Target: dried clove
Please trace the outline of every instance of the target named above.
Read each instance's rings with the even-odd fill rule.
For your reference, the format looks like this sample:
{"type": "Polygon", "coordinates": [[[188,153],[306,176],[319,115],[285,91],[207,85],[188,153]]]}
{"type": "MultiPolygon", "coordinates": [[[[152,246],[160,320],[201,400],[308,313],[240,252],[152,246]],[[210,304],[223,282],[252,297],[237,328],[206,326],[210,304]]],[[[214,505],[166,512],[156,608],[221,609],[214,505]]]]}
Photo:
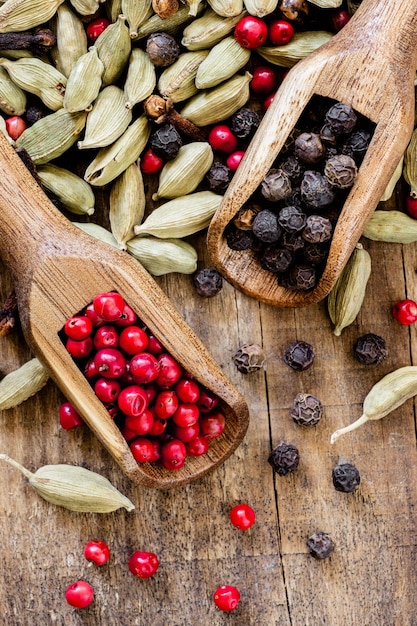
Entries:
{"type": "Polygon", "coordinates": [[[144,103],[144,111],[148,118],[152,119],[157,125],[166,124],[170,124],[175,127],[177,131],[185,136],[192,141],[205,141],[207,138],[204,131],[189,120],[176,111],[170,98],[165,99],[155,94],[148,97],[144,103]]]}
{"type": "Polygon", "coordinates": [[[27,50],[35,54],[42,54],[49,51],[56,43],[56,38],[54,33],[49,29],[40,29],[33,32],[29,31],[0,33],[0,50],[27,50]]]}

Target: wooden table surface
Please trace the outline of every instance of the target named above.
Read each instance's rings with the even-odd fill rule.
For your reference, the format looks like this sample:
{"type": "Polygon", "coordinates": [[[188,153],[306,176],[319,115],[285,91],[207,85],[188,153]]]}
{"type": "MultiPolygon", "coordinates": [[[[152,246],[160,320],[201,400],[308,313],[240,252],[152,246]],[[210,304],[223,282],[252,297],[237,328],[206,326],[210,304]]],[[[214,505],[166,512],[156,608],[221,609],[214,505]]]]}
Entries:
{"type": "MultiPolygon", "coordinates": [[[[220,294],[207,300],[196,295],[191,276],[171,275],[157,280],[248,402],[252,421],[243,443],[221,468],[188,486],[164,492],[137,487],[128,480],[86,426],[69,432],[59,427],[58,407],[64,399],[51,381],[37,395],[20,406],[0,413],[0,449],[33,471],[42,465],[58,463],[79,464],[104,475],[137,506],[130,514],[123,509],[110,514],[77,514],[47,503],[38,496],[20,473],[2,462],[0,469],[0,539],[2,547],[0,578],[0,623],[10,626],[198,626],[412,626],[416,626],[415,598],[417,590],[417,469],[415,406],[412,399],[382,420],[365,425],[331,445],[330,434],[360,416],[362,403],[371,386],[387,373],[403,365],[417,364],[416,327],[403,327],[392,320],[391,305],[404,297],[417,298],[417,246],[362,242],[371,255],[373,268],[362,310],[354,323],[335,338],[324,302],[305,309],[276,309],[246,297],[225,282],[220,294]],[[289,418],[289,408],[297,392],[310,392],[322,399],[325,415],[317,426],[303,429],[289,418]],[[387,359],[377,366],[361,366],[352,355],[355,339],[369,331],[385,338],[389,353],[387,359]],[[275,474],[266,460],[271,449],[283,440],[296,445],[300,452],[299,470],[283,478],[275,474]],[[265,369],[248,375],[238,372],[231,358],[245,341],[262,345],[267,358],[265,369]],[[283,350],[296,338],[312,343],[317,354],[313,366],[305,372],[295,372],[282,361],[283,350]],[[358,466],[362,484],[354,494],[336,492],[330,475],[340,456],[358,466]],[[132,552],[142,549],[158,553],[161,568],[151,580],[138,580],[130,574],[126,565],[132,552]],[[87,579],[95,589],[95,600],[87,609],[75,610],[65,603],[65,588],[76,579],[87,579]],[[320,562],[308,554],[306,538],[317,529],[331,533],[337,548],[329,559],[320,562]],[[220,612],[211,599],[218,584],[237,585],[242,601],[233,613],[220,612]],[[229,521],[229,508],[244,501],[256,509],[257,523],[247,532],[236,530],[229,521]],[[86,541],[99,538],[108,542],[112,553],[109,563],[101,568],[89,564],[82,555],[86,541]]],[[[1,375],[11,371],[31,357],[19,330],[1,339],[1,375]]],[[[8,272],[1,266],[1,297],[5,298],[12,286],[8,272]]],[[[193,239],[199,249],[201,267],[208,264],[202,235],[193,239]]]]}

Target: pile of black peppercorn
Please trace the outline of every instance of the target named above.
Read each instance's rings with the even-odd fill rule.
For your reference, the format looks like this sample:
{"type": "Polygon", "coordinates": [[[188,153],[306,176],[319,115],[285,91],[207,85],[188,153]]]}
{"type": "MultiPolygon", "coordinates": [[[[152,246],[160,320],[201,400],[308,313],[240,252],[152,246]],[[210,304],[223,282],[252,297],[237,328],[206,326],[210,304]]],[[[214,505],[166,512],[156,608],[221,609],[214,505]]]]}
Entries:
{"type": "Polygon", "coordinates": [[[228,246],[235,250],[252,250],[258,259],[261,267],[276,275],[279,284],[289,289],[310,290],[316,285],[324,268],[335,225],[346,198],[356,178],[357,173],[373,134],[374,125],[354,110],[350,105],[314,95],[300,118],[289,139],[259,187],[239,213],[229,224],[225,233],[228,246]],[[243,211],[246,215],[245,228],[241,227],[240,218],[243,211]],[[248,213],[251,217],[250,229],[247,224],[248,213]]]}

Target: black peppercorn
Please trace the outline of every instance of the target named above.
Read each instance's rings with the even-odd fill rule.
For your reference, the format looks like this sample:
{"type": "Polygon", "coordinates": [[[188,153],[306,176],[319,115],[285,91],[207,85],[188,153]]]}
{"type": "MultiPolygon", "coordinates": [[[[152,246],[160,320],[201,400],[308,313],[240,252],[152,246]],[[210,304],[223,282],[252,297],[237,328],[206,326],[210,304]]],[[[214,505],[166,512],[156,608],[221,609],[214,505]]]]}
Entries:
{"type": "Polygon", "coordinates": [[[336,490],[341,492],[350,493],[356,490],[360,484],[360,475],[358,469],[350,463],[344,462],[339,462],[339,464],[332,469],[332,476],[333,484],[336,490]]]}
{"type": "Polygon", "coordinates": [[[44,117],[48,114],[48,108],[38,105],[36,106],[32,106],[28,107],[25,113],[25,118],[28,125],[32,125],[44,117]]]}
{"type": "Polygon", "coordinates": [[[283,170],[287,174],[290,179],[291,183],[295,184],[299,184],[305,171],[306,167],[298,158],[290,154],[285,160],[280,163],[279,168],[283,170]]]}
{"type": "Polygon", "coordinates": [[[295,155],[301,162],[311,165],[319,162],[325,157],[326,150],[318,134],[309,132],[303,132],[295,139],[294,151],[295,155]]]}
{"type": "Polygon", "coordinates": [[[231,118],[230,123],[230,127],[234,135],[240,139],[246,139],[252,137],[260,123],[260,116],[254,109],[248,108],[240,108],[231,118]]]}
{"type": "Polygon", "coordinates": [[[279,225],[283,228],[282,229],[288,232],[296,232],[300,231],[305,227],[307,218],[306,214],[300,209],[295,206],[285,206],[279,211],[278,218],[279,225]]]}
{"type": "Polygon", "coordinates": [[[232,225],[228,227],[225,233],[226,242],[229,248],[236,251],[240,251],[252,249],[254,245],[254,236],[252,231],[238,229],[232,225]]]}
{"type": "Polygon", "coordinates": [[[161,67],[167,67],[172,64],[178,59],[180,52],[179,46],[173,37],[167,33],[162,32],[151,33],[147,39],[146,46],[146,52],[154,66],[161,67]]]}
{"type": "Polygon", "coordinates": [[[328,241],[331,239],[333,228],[329,219],[319,215],[309,215],[306,221],[306,224],[301,234],[306,241],[312,243],[323,243],[328,241]]]}
{"type": "Polygon", "coordinates": [[[171,124],[164,124],[154,132],[150,138],[149,145],[150,147],[156,155],[164,159],[169,160],[174,159],[177,155],[179,150],[182,145],[182,140],[176,128],[171,124]]]}
{"type": "Polygon", "coordinates": [[[232,358],[233,361],[239,371],[246,374],[251,373],[263,368],[265,361],[265,356],[263,351],[259,344],[251,343],[249,344],[243,344],[237,351],[232,358]]]}
{"type": "Polygon", "coordinates": [[[252,229],[255,236],[260,240],[266,243],[271,243],[276,241],[279,239],[281,232],[278,222],[278,217],[274,212],[268,209],[263,209],[254,217],[252,229]]]}
{"type": "Polygon", "coordinates": [[[298,263],[290,267],[288,275],[288,281],[287,288],[297,289],[301,290],[306,291],[312,288],[316,285],[317,279],[316,269],[312,266],[307,264],[298,263]]]}
{"type": "Polygon", "coordinates": [[[325,116],[325,122],[333,132],[336,135],[342,135],[352,132],[357,122],[357,116],[352,107],[348,104],[340,102],[337,102],[328,110],[325,116]]]}
{"type": "Polygon", "coordinates": [[[303,256],[307,262],[314,264],[318,264],[322,263],[326,260],[328,253],[328,245],[319,243],[306,242],[302,252],[303,256]]]}
{"type": "Polygon", "coordinates": [[[314,558],[322,560],[327,558],[333,553],[335,546],[334,542],[328,533],[321,531],[315,531],[307,540],[307,546],[310,553],[314,558]]]}
{"type": "Polygon", "coordinates": [[[277,474],[281,476],[284,476],[291,472],[295,471],[298,467],[300,458],[299,452],[296,446],[292,444],[288,444],[282,441],[278,446],[271,451],[268,458],[268,462],[277,474]]]}
{"type": "Polygon", "coordinates": [[[321,128],[320,133],[320,137],[322,142],[327,146],[335,146],[337,142],[337,139],[335,134],[332,130],[329,125],[326,124],[321,128]]]}
{"type": "Polygon", "coordinates": [[[316,208],[325,208],[330,206],[334,201],[335,197],[335,193],[328,179],[324,175],[319,172],[307,170],[304,174],[300,187],[301,197],[304,202],[311,207],[316,208]]]}
{"type": "Polygon", "coordinates": [[[354,348],[354,355],[359,362],[366,365],[377,364],[381,363],[386,358],[388,353],[385,340],[378,335],[372,333],[368,333],[358,338],[354,348]]]}
{"type": "Polygon", "coordinates": [[[206,175],[210,190],[219,193],[224,193],[230,183],[233,174],[231,169],[224,164],[218,161],[214,161],[212,165],[206,175]]]}
{"type": "Polygon", "coordinates": [[[275,202],[282,200],[291,194],[292,189],[290,180],[286,172],[281,169],[271,169],[264,178],[261,184],[261,192],[263,197],[268,201],[275,202]]]}
{"type": "Polygon", "coordinates": [[[371,138],[371,134],[367,131],[362,129],[354,132],[347,138],[341,149],[342,153],[351,156],[355,161],[358,165],[361,162],[368,148],[371,138]]]}
{"type": "Polygon", "coordinates": [[[286,364],[296,371],[303,371],[309,368],[313,363],[315,356],[314,350],[312,345],[302,340],[295,340],[285,349],[283,357],[286,364]]]}
{"type": "Polygon", "coordinates": [[[217,270],[209,268],[204,268],[195,273],[193,278],[194,286],[199,296],[206,297],[214,297],[222,288],[223,282],[222,277],[217,270]]]}
{"type": "Polygon", "coordinates": [[[339,154],[328,159],[325,164],[324,173],[327,178],[334,187],[344,189],[351,187],[356,179],[357,173],[357,167],[353,158],[344,154],[339,154]]]}
{"type": "Polygon", "coordinates": [[[314,395],[306,393],[298,393],[295,398],[293,404],[290,409],[290,415],[297,424],[304,426],[312,426],[317,424],[320,420],[322,416],[322,411],[323,409],[321,401],[314,395]]]}
{"type": "Polygon", "coordinates": [[[300,234],[294,233],[283,232],[281,240],[282,246],[287,249],[294,253],[299,251],[303,249],[305,245],[305,241],[300,234]]]}
{"type": "Polygon", "coordinates": [[[287,271],[293,261],[293,255],[289,250],[281,247],[277,244],[271,244],[265,248],[260,258],[261,266],[265,269],[274,273],[283,272],[287,271]]]}

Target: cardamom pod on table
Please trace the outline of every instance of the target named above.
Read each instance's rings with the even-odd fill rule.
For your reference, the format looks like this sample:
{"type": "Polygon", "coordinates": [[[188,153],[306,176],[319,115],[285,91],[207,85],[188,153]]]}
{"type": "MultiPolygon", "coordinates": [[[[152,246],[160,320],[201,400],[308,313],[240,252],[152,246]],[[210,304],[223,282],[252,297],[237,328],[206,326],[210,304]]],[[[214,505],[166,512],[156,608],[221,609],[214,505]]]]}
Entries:
{"type": "Polygon", "coordinates": [[[214,156],[212,148],[208,142],[193,142],[181,146],[176,157],[165,164],[159,175],[159,185],[157,190],[153,197],[153,201],[162,198],[173,198],[186,195],[192,193],[197,188],[212,165],[214,156]]]}
{"type": "Polygon", "coordinates": [[[142,264],[149,273],[155,276],[159,276],[175,272],[185,274],[191,274],[195,272],[197,268],[197,253],[192,245],[180,239],[171,238],[167,239],[161,239],[150,236],[137,236],[127,242],[127,251],[142,264]]]}
{"type": "Polygon", "coordinates": [[[39,97],[46,106],[54,112],[63,107],[63,103],[67,78],[60,72],[50,64],[35,57],[33,58],[23,58],[13,61],[2,58],[0,61],[0,66],[5,68],[14,82],[22,89],[39,97]]]}
{"type": "Polygon", "coordinates": [[[103,77],[102,75],[103,86],[115,84],[121,75],[129,58],[131,51],[131,40],[128,27],[127,28],[125,17],[121,14],[114,23],[109,25],[99,36],[96,40],[94,44],[97,49],[99,57],[103,63],[104,67],[103,77]]]}
{"type": "Polygon", "coordinates": [[[6,0],[0,8],[0,33],[29,30],[38,26],[46,22],[53,17],[57,9],[65,0],[6,0]]]}
{"type": "Polygon", "coordinates": [[[129,59],[126,77],[123,87],[125,99],[125,106],[130,109],[136,104],[141,102],[151,95],[155,88],[157,82],[155,67],[146,52],[138,48],[132,50],[129,59]]]}
{"type": "Polygon", "coordinates": [[[129,34],[132,39],[136,39],[138,29],[153,13],[151,0],[122,0],[121,5],[121,14],[123,14],[127,22],[129,30],[129,34]]]}
{"type": "Polygon", "coordinates": [[[27,97],[24,91],[17,85],[14,82],[10,77],[8,73],[4,68],[0,66],[0,110],[10,116],[21,115],[25,112],[27,103],[27,97]]]}
{"type": "Polygon", "coordinates": [[[363,232],[363,236],[371,240],[392,243],[408,244],[417,241],[417,221],[401,211],[395,210],[375,210],[365,227],[363,232]]]}
{"type": "Polygon", "coordinates": [[[199,92],[195,82],[198,67],[209,54],[209,50],[197,50],[199,51],[186,52],[182,53],[174,63],[163,70],[159,77],[158,84],[158,92],[165,98],[170,98],[173,103],[179,102],[190,98],[199,92]]]}
{"type": "Polygon", "coordinates": [[[207,0],[209,5],[219,16],[224,17],[232,17],[237,15],[241,13],[243,9],[243,0],[207,0]]]}
{"type": "Polygon", "coordinates": [[[180,32],[184,25],[192,21],[193,17],[189,15],[189,9],[188,5],[180,5],[179,9],[170,17],[165,19],[161,18],[158,14],[153,15],[140,26],[138,30],[136,39],[142,39],[149,36],[151,34],[158,32],[163,32],[174,36],[180,32]]]}
{"type": "Polygon", "coordinates": [[[5,410],[17,406],[34,395],[44,387],[49,379],[49,375],[37,358],[33,358],[5,376],[0,382],[0,410],[5,410]]]}
{"type": "Polygon", "coordinates": [[[278,4],[278,0],[245,0],[244,5],[249,14],[257,17],[262,18],[272,13],[276,10],[278,4]]]}

